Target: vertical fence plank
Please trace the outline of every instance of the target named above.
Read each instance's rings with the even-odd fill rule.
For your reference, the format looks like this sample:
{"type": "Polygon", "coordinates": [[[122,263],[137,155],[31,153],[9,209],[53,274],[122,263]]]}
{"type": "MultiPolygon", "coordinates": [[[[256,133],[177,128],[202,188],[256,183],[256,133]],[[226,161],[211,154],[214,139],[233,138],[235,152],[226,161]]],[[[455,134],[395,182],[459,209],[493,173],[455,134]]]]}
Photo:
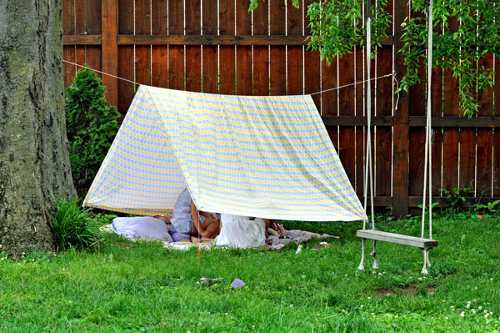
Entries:
{"type": "MultiPolygon", "coordinates": [[[[118,0],[103,0],[101,3],[101,20],[103,28],[102,31],[101,66],[103,72],[116,76],[118,75],[118,68],[117,64],[118,60],[118,47],[117,43],[118,25],[118,0]]],[[[118,83],[116,78],[109,75],[103,75],[102,79],[102,83],[106,88],[106,99],[111,105],[118,106],[118,83]]]]}
{"type": "MultiPolygon", "coordinates": [[[[477,128],[477,186],[477,195],[487,197],[491,196],[492,186],[492,163],[493,131],[489,128],[477,128]]],[[[478,90],[478,101],[479,107],[478,112],[478,116],[493,116],[494,105],[493,104],[493,92],[492,88],[487,90],[478,90]]],[[[478,63],[480,69],[483,65],[486,70],[493,70],[493,54],[487,54],[478,63]]]]}
{"type": "MultiPolygon", "coordinates": [[[[290,95],[298,95],[303,94],[303,46],[287,46],[287,52],[288,60],[287,64],[288,80],[287,79],[288,89],[287,93],[290,95]]],[[[287,35],[303,35],[303,22],[302,9],[293,7],[290,3],[288,3],[287,12],[287,35]]]]}
{"type": "MultiPolygon", "coordinates": [[[[75,31],[74,0],[63,0],[63,31],[64,35],[74,35],[75,31]]],[[[69,86],[72,82],[75,75],[75,65],[65,63],[63,64],[64,76],[64,84],[65,88],[69,86]]],[[[75,46],[72,45],[68,46],[63,46],[63,59],[71,62],[75,62],[75,46]]]]}
{"type": "MultiPolygon", "coordinates": [[[[376,159],[377,175],[376,177],[377,181],[376,185],[377,191],[377,195],[390,196],[392,188],[394,184],[391,175],[391,171],[394,172],[392,165],[394,165],[392,153],[393,149],[393,128],[384,127],[377,127],[377,155],[376,159]],[[382,165],[380,163],[380,157],[384,158],[382,165]],[[386,144],[383,147],[378,145],[380,143],[386,144]]],[[[377,90],[378,99],[377,100],[377,115],[392,115],[392,104],[393,100],[392,83],[391,78],[385,78],[378,81],[377,90]],[[382,94],[378,93],[381,89],[382,94]]],[[[391,62],[384,62],[385,58],[392,56],[392,49],[383,48],[384,52],[379,52],[378,65],[378,76],[385,75],[392,72],[392,65],[394,61],[391,57],[391,62]]],[[[394,5],[393,0],[388,0],[386,7],[387,11],[391,13],[394,5]]],[[[394,22],[392,20],[386,30],[388,35],[393,33],[394,22]]],[[[402,1],[397,1],[399,6],[406,6],[402,1]]],[[[397,202],[392,205],[396,205],[395,211],[399,210],[397,202]]],[[[405,198],[397,197],[400,200],[405,198]]]]}
{"type": "MultiPolygon", "coordinates": [[[[326,59],[322,63],[322,90],[325,91],[321,95],[322,102],[321,103],[323,116],[334,115],[332,116],[338,115],[337,100],[338,102],[337,93],[338,91],[334,88],[338,87],[337,76],[337,58],[328,66],[326,59]]],[[[337,126],[329,126],[327,129],[331,140],[337,151],[338,151],[338,133],[337,126]]]]}
{"type": "MultiPolygon", "coordinates": [[[[443,177],[442,188],[451,191],[458,186],[458,172],[459,132],[458,128],[445,128],[443,131],[443,177]]],[[[443,88],[444,92],[443,105],[444,107],[443,112],[445,116],[459,116],[458,87],[458,80],[453,77],[451,70],[445,69],[443,74],[444,76],[444,84],[443,88]]]]}
{"type": "MultiPolygon", "coordinates": [[[[135,45],[135,57],[134,61],[135,65],[135,81],[140,84],[151,85],[150,67],[151,69],[150,60],[151,57],[150,52],[150,45],[135,45]]],[[[135,0],[135,30],[134,35],[151,35],[150,14],[150,4],[149,0],[135,0]]]]}
{"type": "Polygon", "coordinates": [[[271,95],[286,95],[287,86],[286,83],[286,46],[271,46],[270,55],[270,77],[271,91],[271,95]]]}
{"type": "MultiPolygon", "coordinates": [[[[475,174],[476,148],[476,128],[460,128],[460,146],[459,169],[459,188],[466,188],[470,189],[474,191],[476,184],[475,174]]],[[[475,85],[472,89],[475,98],[477,98],[477,95],[475,95],[475,85]]],[[[464,112],[460,109],[460,113],[464,112]]]]}
{"type": "MultiPolygon", "coordinates": [[[[236,62],[237,95],[252,95],[252,46],[236,46],[236,53],[237,55],[236,62]]],[[[248,10],[248,2],[244,1],[236,1],[236,35],[251,35],[251,14],[248,10]]],[[[260,4],[264,7],[264,2],[260,4]]]]}
{"type": "MultiPolygon", "coordinates": [[[[185,79],[184,76],[184,46],[172,45],[169,48],[169,88],[175,89],[184,90],[185,79]]],[[[169,34],[174,35],[184,35],[184,10],[182,1],[169,1],[169,34]]]]}
{"type": "MultiPolygon", "coordinates": [[[[459,188],[466,188],[470,189],[474,192],[476,185],[475,173],[476,151],[476,128],[460,128],[460,147],[459,170],[459,188]]],[[[475,101],[477,101],[476,88],[474,84],[471,89],[471,93],[472,93],[475,101]]],[[[464,109],[459,111],[463,113],[464,109]]]]}
{"type": "MultiPolygon", "coordinates": [[[[433,127],[432,130],[432,138],[431,136],[432,144],[432,196],[439,196],[441,193],[442,184],[441,183],[442,156],[443,134],[442,128],[433,127]]],[[[431,82],[432,89],[431,98],[432,116],[441,116],[442,114],[443,95],[442,94],[443,76],[441,68],[435,68],[432,72],[432,84],[431,82]]]]}
{"type": "MultiPolygon", "coordinates": [[[[76,63],[80,65],[84,65],[86,64],[86,60],[85,56],[86,54],[85,50],[85,46],[77,46],[76,49],[76,63]]],[[[83,67],[78,66],[76,70],[79,70],[83,67]]]]}
{"type": "Polygon", "coordinates": [[[321,89],[320,73],[321,75],[321,63],[320,56],[319,52],[306,51],[304,55],[304,64],[306,72],[304,85],[305,93],[306,94],[316,93],[312,97],[313,100],[319,112],[321,108],[321,99],[319,93],[321,89]]]}
{"type": "MultiPolygon", "coordinates": [[[[443,128],[443,173],[442,188],[448,191],[451,191],[459,186],[458,181],[458,177],[459,171],[458,167],[459,159],[459,128],[443,128]]],[[[443,116],[459,116],[458,83],[458,79],[453,77],[451,69],[443,69],[443,116]]],[[[453,20],[449,25],[450,31],[457,31],[458,27],[457,20],[453,20]]]]}
{"type": "Polygon", "coordinates": [[[85,0],[85,9],[86,17],[85,22],[87,34],[91,35],[96,34],[101,34],[102,30],[102,0],[85,0]]]}
{"type": "Polygon", "coordinates": [[[151,5],[152,9],[152,35],[168,35],[168,15],[167,0],[153,0],[151,5]]]}
{"type": "Polygon", "coordinates": [[[473,190],[475,186],[475,152],[476,140],[475,129],[465,128],[461,128],[460,133],[460,153],[459,162],[460,160],[459,168],[460,172],[459,177],[459,188],[468,188],[473,190]]]}
{"type": "MultiPolygon", "coordinates": [[[[236,94],[235,85],[235,77],[236,73],[235,60],[235,46],[220,46],[219,50],[220,54],[219,56],[220,72],[220,93],[225,94],[236,94]]],[[[219,0],[219,31],[220,35],[235,35],[235,5],[234,1],[228,0],[219,0]]]]}
{"type": "MultiPolygon", "coordinates": [[[[321,114],[324,116],[332,115],[333,116],[339,115],[338,104],[338,96],[339,92],[336,88],[339,86],[338,77],[338,56],[329,64],[325,59],[321,63],[321,90],[326,92],[321,92],[321,114]]],[[[336,126],[328,126],[327,130],[331,140],[338,154],[340,152],[339,137],[339,128],[336,126]]],[[[297,25],[291,16],[292,20],[293,21],[287,20],[287,26],[291,28],[297,25]]],[[[299,30],[294,28],[292,31],[299,30]]]]}
{"type": "Polygon", "coordinates": [[[169,88],[173,89],[184,90],[184,63],[183,65],[184,57],[184,48],[181,46],[169,46],[169,88]]]}
{"type": "MultiPolygon", "coordinates": [[[[359,126],[355,128],[356,142],[356,180],[354,185],[356,193],[360,196],[363,196],[365,170],[365,166],[364,162],[365,156],[366,137],[363,126],[359,126]]],[[[355,82],[362,82],[364,77],[364,68],[363,66],[365,54],[361,48],[356,47],[354,53],[356,69],[355,70],[355,82]]],[[[364,90],[365,85],[361,83],[355,85],[355,116],[363,116],[365,113],[363,100],[364,98],[364,90]]]]}
{"type": "MultiPolygon", "coordinates": [[[[139,45],[135,47],[135,75],[136,81],[140,84],[151,85],[151,45],[139,45]]],[[[151,15],[150,0],[135,0],[135,35],[151,35],[151,15]]]]}
{"type": "MultiPolygon", "coordinates": [[[[217,46],[203,46],[203,76],[202,80],[203,92],[210,93],[218,93],[218,51],[217,46]]],[[[217,35],[217,1],[209,0],[203,0],[203,12],[202,33],[205,35],[217,35]]]]}
{"type": "MultiPolygon", "coordinates": [[[[70,86],[72,83],[76,74],[77,68],[78,70],[77,66],[71,64],[67,64],[66,67],[66,71],[65,75],[66,75],[65,81],[66,83],[66,87],[70,86]]],[[[66,49],[66,55],[65,59],[71,62],[76,63],[76,47],[74,46],[68,46],[66,49]]]]}
{"type": "MultiPolygon", "coordinates": [[[[339,130],[339,136],[338,140],[339,144],[338,151],[339,156],[349,178],[351,184],[355,184],[355,161],[356,157],[355,136],[355,132],[354,127],[341,127],[339,130]]],[[[354,86],[348,86],[338,90],[339,106],[338,112],[340,116],[354,116],[354,111],[355,100],[354,97],[354,86]]],[[[355,81],[354,62],[354,53],[350,53],[339,59],[339,68],[343,68],[339,73],[339,86],[348,85],[355,81]]]]}
{"type": "MultiPolygon", "coordinates": [[[[186,46],[186,89],[190,91],[201,92],[201,78],[202,72],[201,46],[186,46]]],[[[201,4],[200,0],[185,0],[185,31],[186,35],[201,35],[201,4]]]]}
{"type": "Polygon", "coordinates": [[[150,0],[135,0],[135,35],[151,35],[151,13],[150,0]]]}
{"type": "MultiPolygon", "coordinates": [[[[425,144],[425,128],[410,128],[409,137],[410,135],[409,148],[410,159],[409,164],[409,194],[413,196],[421,196],[423,192],[424,174],[425,144]]],[[[425,116],[426,112],[425,83],[417,84],[411,87],[409,95],[410,103],[410,114],[413,116],[425,116]]],[[[422,82],[426,82],[426,67],[423,61],[420,64],[419,76],[422,82]]]]}
{"type": "MultiPolygon", "coordinates": [[[[102,65],[101,61],[102,57],[101,51],[101,47],[97,46],[86,46],[85,49],[85,63],[91,68],[100,71],[102,71],[102,65]]],[[[106,75],[101,75],[101,73],[97,72],[96,71],[97,76],[102,78],[104,76],[108,76],[106,75]]],[[[103,81],[103,86],[105,86],[104,83],[103,81]]],[[[109,72],[104,72],[107,73],[109,72]]]]}
{"type": "MultiPolygon", "coordinates": [[[[305,93],[308,94],[318,92],[321,90],[321,64],[320,55],[318,51],[313,52],[306,49],[304,52],[304,64],[306,75],[303,77],[305,78],[304,87],[305,93]]],[[[317,0],[304,0],[304,32],[305,36],[310,35],[311,31],[309,27],[310,22],[307,13],[308,6],[317,0]]],[[[320,94],[314,94],[312,97],[318,110],[321,110],[321,98],[320,94]]]]}
{"type": "Polygon", "coordinates": [[[75,25],[74,4],[74,0],[64,0],[63,3],[63,31],[64,35],[71,35],[75,34],[75,25]]]}
{"type": "MultiPolygon", "coordinates": [[[[119,47],[118,57],[119,61],[118,76],[125,79],[132,81],[134,80],[134,69],[133,62],[134,56],[133,47],[119,47]]],[[[119,80],[118,83],[119,96],[118,101],[118,107],[121,114],[125,115],[132,100],[134,95],[135,89],[135,85],[129,82],[123,80],[119,80]]]]}
{"type": "MultiPolygon", "coordinates": [[[[337,70],[337,57],[334,62],[333,62],[328,66],[327,62],[323,60],[322,67],[322,85],[324,91],[329,89],[338,87],[337,70]]],[[[323,116],[333,115],[334,116],[338,115],[338,109],[337,105],[338,99],[337,95],[338,91],[337,89],[333,89],[322,93],[322,112],[323,116]]],[[[331,140],[337,152],[339,148],[338,126],[328,126],[327,130],[331,140]]]]}
{"type": "Polygon", "coordinates": [[[84,35],[86,26],[85,25],[86,16],[85,13],[85,0],[74,0],[74,7],[76,15],[75,16],[75,34],[78,35],[84,35]]]}
{"type": "MultiPolygon", "coordinates": [[[[156,45],[152,47],[152,85],[154,86],[166,88],[168,87],[168,46],[164,45],[156,45]]],[[[152,35],[168,35],[168,15],[167,0],[152,0],[152,35]]]]}
{"type": "MultiPolygon", "coordinates": [[[[260,96],[269,96],[269,46],[253,46],[253,95],[260,96]]],[[[269,33],[268,23],[269,25],[268,8],[268,2],[261,2],[256,10],[253,11],[253,35],[263,35],[267,36],[269,33]]]]}
{"type": "MultiPolygon", "coordinates": [[[[493,195],[496,197],[500,197],[500,128],[494,128],[494,144],[493,177],[493,195]]],[[[494,92],[494,113],[495,117],[500,117],[500,58],[495,56],[495,84],[493,88],[494,92]]]]}
{"type": "Polygon", "coordinates": [[[119,0],[118,7],[118,16],[119,30],[119,34],[124,34],[129,35],[134,33],[134,0],[119,0]]]}
{"type": "MultiPolygon", "coordinates": [[[[409,129],[408,125],[409,121],[410,108],[409,94],[403,91],[399,93],[397,109],[394,113],[393,142],[394,155],[393,160],[394,165],[393,172],[393,199],[392,203],[394,216],[406,216],[409,211],[408,205],[409,185],[408,179],[409,177],[410,154],[409,145],[409,129]]],[[[405,46],[401,40],[402,32],[400,28],[405,19],[408,15],[408,6],[406,2],[400,1],[395,1],[393,10],[394,14],[394,19],[393,23],[396,28],[394,31],[394,42],[393,49],[395,57],[394,62],[394,68],[398,78],[406,76],[406,67],[404,64],[404,59],[399,51],[405,46]]]]}
{"type": "Polygon", "coordinates": [[[287,34],[290,35],[303,35],[303,21],[302,8],[297,8],[293,6],[290,2],[288,2],[287,7],[287,34]]]}
{"type": "Polygon", "coordinates": [[[168,88],[168,46],[154,46],[152,52],[153,52],[152,63],[152,85],[156,87],[168,88]]]}
{"type": "MultiPolygon", "coordinates": [[[[376,127],[376,154],[375,158],[376,168],[376,196],[391,196],[392,184],[391,174],[392,168],[392,129],[389,127],[376,127]]],[[[377,79],[376,100],[376,116],[392,116],[392,99],[393,95],[392,88],[392,82],[390,77],[377,79]]],[[[392,48],[379,48],[377,55],[377,75],[382,76],[392,72],[392,48]]]]}
{"type": "MultiPolygon", "coordinates": [[[[133,13],[134,4],[133,0],[120,0],[118,4],[118,28],[120,34],[134,34],[134,11],[133,13]]],[[[118,49],[118,76],[130,80],[134,80],[134,46],[120,46],[118,49]]],[[[120,113],[125,114],[133,98],[135,90],[135,85],[129,82],[122,80],[118,80],[118,106],[120,113]]]]}
{"type": "Polygon", "coordinates": [[[326,60],[323,60],[322,65],[322,90],[325,91],[321,93],[322,105],[322,113],[324,116],[331,115],[338,115],[337,103],[338,99],[337,97],[338,91],[336,88],[339,85],[337,81],[337,58],[335,58],[333,62],[329,65],[326,60]]]}
{"type": "MultiPolygon", "coordinates": [[[[474,191],[476,183],[475,179],[476,143],[476,128],[460,128],[460,145],[459,168],[459,188],[466,188],[474,191]]],[[[462,113],[462,110],[459,111],[462,113]]]]}
{"type": "MultiPolygon", "coordinates": [[[[286,95],[286,46],[270,46],[270,85],[271,95],[286,95]]],[[[285,17],[286,9],[284,1],[280,0],[269,0],[270,4],[270,35],[285,35],[286,24],[285,17]]]]}

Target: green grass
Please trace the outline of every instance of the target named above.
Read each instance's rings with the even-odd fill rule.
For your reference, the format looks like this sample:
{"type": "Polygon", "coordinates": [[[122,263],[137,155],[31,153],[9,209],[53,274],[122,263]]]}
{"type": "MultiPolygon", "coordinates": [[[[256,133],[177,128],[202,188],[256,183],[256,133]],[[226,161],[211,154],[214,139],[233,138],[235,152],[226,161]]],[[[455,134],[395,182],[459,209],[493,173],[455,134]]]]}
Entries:
{"type": "MultiPolygon", "coordinates": [[[[377,247],[380,268],[377,272],[367,269],[363,272],[357,271],[362,244],[355,236],[355,230],[361,227],[361,223],[287,223],[286,227],[340,235],[329,247],[314,251],[315,241],[307,243],[299,254],[295,254],[296,245],[290,245],[279,251],[253,250],[204,250],[198,260],[196,248],[186,252],[163,249],[159,243],[151,242],[132,243],[109,233],[99,251],[89,252],[66,251],[56,256],[37,253],[26,254],[23,260],[15,262],[0,256],[0,291],[0,332],[299,332],[500,332],[500,222],[498,218],[468,219],[458,216],[434,219],[434,235],[441,245],[429,253],[432,266],[427,277],[420,275],[423,256],[419,249],[380,242],[377,247]],[[222,278],[224,282],[210,286],[200,286],[195,283],[203,276],[222,278]],[[230,284],[234,278],[241,278],[247,284],[243,289],[231,290],[230,284]]],[[[418,235],[420,228],[419,219],[386,223],[379,220],[380,229],[418,235]]],[[[371,267],[370,256],[364,267],[371,267]]]]}

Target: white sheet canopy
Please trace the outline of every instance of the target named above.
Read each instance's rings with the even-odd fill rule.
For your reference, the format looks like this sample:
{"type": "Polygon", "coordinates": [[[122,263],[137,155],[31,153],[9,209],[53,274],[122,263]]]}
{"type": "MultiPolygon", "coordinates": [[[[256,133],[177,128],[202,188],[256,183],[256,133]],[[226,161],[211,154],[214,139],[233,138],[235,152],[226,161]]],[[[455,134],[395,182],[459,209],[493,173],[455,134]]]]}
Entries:
{"type": "Polygon", "coordinates": [[[84,201],[84,205],[122,212],[146,215],[170,213],[179,194],[187,186],[197,207],[204,211],[277,219],[314,221],[353,220],[365,219],[366,215],[348,179],[311,97],[302,95],[260,97],[207,94],[140,86],[117,135],[84,201]]]}

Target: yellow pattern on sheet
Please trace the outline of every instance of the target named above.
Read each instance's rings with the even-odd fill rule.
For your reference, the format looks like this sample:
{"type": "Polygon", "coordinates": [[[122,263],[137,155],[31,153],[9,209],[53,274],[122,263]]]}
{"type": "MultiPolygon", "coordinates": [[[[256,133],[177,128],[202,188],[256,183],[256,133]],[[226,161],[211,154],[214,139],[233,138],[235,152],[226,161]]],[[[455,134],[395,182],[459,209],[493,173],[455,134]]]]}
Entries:
{"type": "Polygon", "coordinates": [[[306,220],[310,221],[359,220],[367,217],[351,185],[310,96],[266,96],[262,97],[207,94],[140,86],[117,135],[84,201],[84,205],[134,214],[162,214],[171,211],[179,194],[187,186],[198,208],[205,211],[278,219],[306,220]]]}

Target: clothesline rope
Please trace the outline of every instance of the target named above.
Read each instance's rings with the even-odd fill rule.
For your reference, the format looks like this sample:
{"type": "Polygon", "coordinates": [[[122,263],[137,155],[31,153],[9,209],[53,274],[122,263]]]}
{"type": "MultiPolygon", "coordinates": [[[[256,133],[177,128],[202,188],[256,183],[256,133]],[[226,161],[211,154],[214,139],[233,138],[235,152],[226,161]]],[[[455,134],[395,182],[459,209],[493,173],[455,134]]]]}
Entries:
{"type": "MultiPolygon", "coordinates": [[[[351,86],[364,83],[371,81],[388,77],[394,77],[398,87],[398,82],[396,78],[396,74],[397,73],[393,72],[392,73],[381,76],[375,77],[368,80],[364,80],[336,87],[331,88],[312,93],[306,94],[304,95],[314,95],[334,90],[337,90],[351,86]]],[[[63,60],[63,62],[80,67],[85,68],[87,68],[91,70],[101,74],[110,76],[114,78],[135,84],[139,84],[138,82],[130,80],[108,73],[97,70],[88,66],[81,65],[76,63],[65,60],[63,60]]]]}
{"type": "Polygon", "coordinates": [[[388,77],[396,77],[396,73],[394,72],[392,73],[381,76],[369,79],[370,80],[364,80],[348,84],[341,86],[328,89],[308,94],[309,95],[313,95],[322,93],[327,92],[333,90],[338,90],[346,87],[353,86],[359,84],[365,83],[371,81],[388,77]]]}
{"type": "Polygon", "coordinates": [[[81,65],[73,62],[68,61],[63,59],[63,62],[74,65],[79,67],[86,68],[87,68],[98,73],[110,76],[114,78],[122,80],[128,82],[136,84],[137,82],[132,81],[121,77],[116,76],[112,74],[100,71],[95,69],[88,66],[81,65]]]}

